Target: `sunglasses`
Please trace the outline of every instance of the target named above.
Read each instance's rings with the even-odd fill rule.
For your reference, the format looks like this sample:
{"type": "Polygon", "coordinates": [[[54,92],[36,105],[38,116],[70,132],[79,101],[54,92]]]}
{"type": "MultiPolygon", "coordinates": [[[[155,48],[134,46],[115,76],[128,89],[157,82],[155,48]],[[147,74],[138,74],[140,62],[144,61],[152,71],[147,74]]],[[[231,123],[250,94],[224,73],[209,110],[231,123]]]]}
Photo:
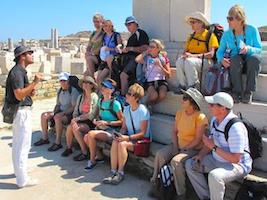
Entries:
{"type": "Polygon", "coordinates": [[[88,84],[93,84],[91,82],[87,81],[83,81],[83,83],[88,84]]]}
{"type": "Polygon", "coordinates": [[[228,16],[227,19],[229,21],[233,21],[234,19],[234,17],[230,16],[228,16]]]}
{"type": "Polygon", "coordinates": [[[133,24],[135,22],[129,22],[131,23],[126,23],[125,26],[127,26],[127,27],[133,24]]]}
{"type": "Polygon", "coordinates": [[[193,20],[189,21],[190,24],[194,24],[201,23],[201,21],[197,20],[193,20]]]}

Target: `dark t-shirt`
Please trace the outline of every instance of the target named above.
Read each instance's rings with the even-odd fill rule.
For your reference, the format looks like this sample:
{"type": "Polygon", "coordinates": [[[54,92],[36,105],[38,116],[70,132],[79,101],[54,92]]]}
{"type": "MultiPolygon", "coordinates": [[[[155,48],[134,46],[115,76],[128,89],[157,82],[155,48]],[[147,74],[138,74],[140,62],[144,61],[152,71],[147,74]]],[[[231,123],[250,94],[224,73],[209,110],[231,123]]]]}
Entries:
{"type": "Polygon", "coordinates": [[[32,104],[32,100],[30,96],[26,96],[22,101],[17,100],[15,96],[14,91],[15,89],[24,88],[29,84],[28,78],[27,75],[27,71],[21,66],[17,64],[11,69],[8,75],[6,82],[6,93],[5,100],[7,103],[14,104],[20,104],[20,106],[31,106],[32,104]]]}
{"type": "MultiPolygon", "coordinates": [[[[137,30],[137,31],[129,37],[127,44],[127,47],[138,47],[144,45],[148,45],[149,43],[149,38],[147,34],[144,30],[138,29],[137,30]]],[[[126,54],[138,56],[137,55],[140,53],[130,51],[126,54]]]]}

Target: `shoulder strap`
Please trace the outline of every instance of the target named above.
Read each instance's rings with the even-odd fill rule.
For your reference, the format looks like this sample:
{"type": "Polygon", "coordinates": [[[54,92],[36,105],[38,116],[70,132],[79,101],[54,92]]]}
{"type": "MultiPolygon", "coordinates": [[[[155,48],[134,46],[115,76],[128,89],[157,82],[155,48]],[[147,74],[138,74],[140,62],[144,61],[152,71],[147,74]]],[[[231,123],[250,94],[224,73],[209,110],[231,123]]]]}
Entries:
{"type": "Polygon", "coordinates": [[[131,111],[130,105],[129,107],[129,112],[132,125],[134,133],[135,135],[136,133],[136,132],[133,121],[131,111]]]}
{"type": "Polygon", "coordinates": [[[100,98],[100,106],[99,106],[101,111],[102,109],[103,111],[106,110],[110,112],[115,118],[118,118],[116,113],[113,108],[114,102],[114,98],[112,98],[110,102],[109,107],[108,109],[103,108],[102,106],[103,98],[100,98]]]}
{"type": "Polygon", "coordinates": [[[80,109],[80,105],[82,100],[83,95],[80,95],[80,98],[78,104],[78,114],[81,115],[80,109]]]}
{"type": "Polygon", "coordinates": [[[206,36],[206,41],[205,42],[207,51],[209,51],[209,43],[211,36],[215,29],[215,26],[213,25],[211,25],[206,36]]]}
{"type": "Polygon", "coordinates": [[[229,135],[229,131],[232,125],[237,122],[242,122],[242,120],[238,118],[234,118],[232,119],[226,124],[224,132],[226,140],[227,141],[228,141],[229,135]]]}

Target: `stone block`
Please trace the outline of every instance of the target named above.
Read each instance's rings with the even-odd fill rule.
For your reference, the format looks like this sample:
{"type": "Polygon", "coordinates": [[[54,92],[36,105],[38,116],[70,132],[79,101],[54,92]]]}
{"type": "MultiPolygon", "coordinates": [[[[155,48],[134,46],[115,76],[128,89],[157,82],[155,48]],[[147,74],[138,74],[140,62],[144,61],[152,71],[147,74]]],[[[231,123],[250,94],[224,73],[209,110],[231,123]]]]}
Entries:
{"type": "Polygon", "coordinates": [[[65,72],[70,72],[71,59],[70,57],[58,56],[56,57],[55,58],[55,71],[56,73],[65,72]]]}
{"type": "Polygon", "coordinates": [[[71,74],[80,75],[82,75],[84,72],[86,68],[86,66],[84,62],[72,62],[71,65],[71,74]]]}

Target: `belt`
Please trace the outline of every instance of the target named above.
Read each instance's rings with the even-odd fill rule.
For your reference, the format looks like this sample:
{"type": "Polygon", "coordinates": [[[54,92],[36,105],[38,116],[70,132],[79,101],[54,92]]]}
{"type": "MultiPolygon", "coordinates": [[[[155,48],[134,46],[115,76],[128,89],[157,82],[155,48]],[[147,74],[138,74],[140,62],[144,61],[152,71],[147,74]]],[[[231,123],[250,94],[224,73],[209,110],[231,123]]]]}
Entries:
{"type": "Polygon", "coordinates": [[[30,106],[20,106],[19,105],[18,110],[31,110],[33,108],[30,106]]]}

